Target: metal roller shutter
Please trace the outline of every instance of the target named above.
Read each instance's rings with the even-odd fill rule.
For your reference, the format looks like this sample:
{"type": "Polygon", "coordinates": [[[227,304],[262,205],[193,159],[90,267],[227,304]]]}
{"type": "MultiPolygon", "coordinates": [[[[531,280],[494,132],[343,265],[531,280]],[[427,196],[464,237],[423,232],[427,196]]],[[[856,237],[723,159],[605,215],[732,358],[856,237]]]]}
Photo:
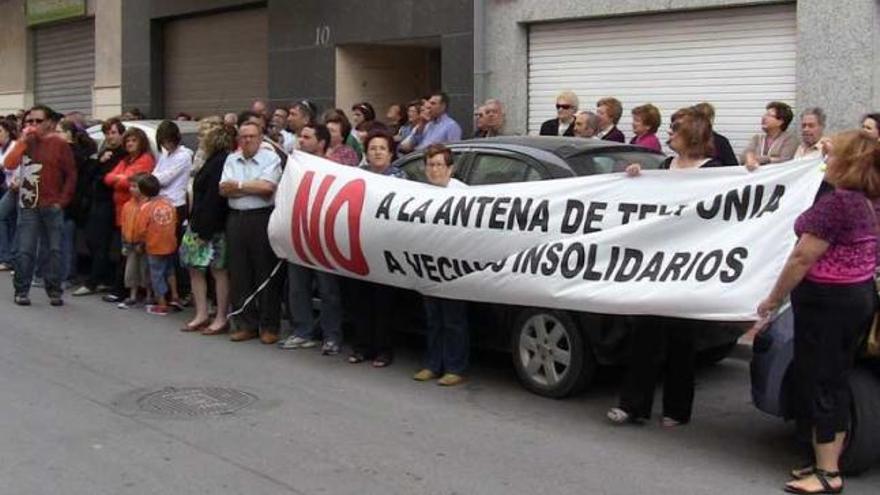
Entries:
{"type": "Polygon", "coordinates": [[[53,110],[63,113],[78,111],[90,116],[92,112],[92,96],[95,77],[95,32],[93,19],[79,21],[34,29],[34,91],[35,101],[50,106],[53,110]]]}
{"type": "Polygon", "coordinates": [[[716,108],[715,128],[730,139],[738,155],[751,136],[758,131],[765,104],[776,99],[794,106],[796,95],[796,9],[793,4],[652,15],[533,25],[529,36],[529,131],[536,134],[542,121],[555,117],[555,98],[560,90],[571,89],[579,96],[581,110],[593,110],[599,97],[614,96],[623,102],[624,110],[619,127],[631,139],[631,108],[649,102],[658,106],[664,119],[659,136],[665,142],[669,116],[679,108],[703,101],[711,102],[716,108]]]}
{"type": "Polygon", "coordinates": [[[248,109],[255,98],[265,98],[268,86],[268,23],[266,9],[251,9],[169,21],[165,27],[164,76],[165,86],[164,108],[166,116],[173,116],[180,112],[185,112],[198,117],[248,109]]]}

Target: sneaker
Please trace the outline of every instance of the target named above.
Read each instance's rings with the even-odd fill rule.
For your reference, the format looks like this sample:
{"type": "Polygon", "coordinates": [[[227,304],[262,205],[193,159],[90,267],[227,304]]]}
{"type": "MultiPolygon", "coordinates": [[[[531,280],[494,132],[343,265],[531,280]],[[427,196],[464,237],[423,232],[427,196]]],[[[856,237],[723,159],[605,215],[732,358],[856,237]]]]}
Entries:
{"type": "Polygon", "coordinates": [[[98,284],[94,292],[100,293],[104,293],[109,291],[113,288],[111,286],[102,284],[98,284]]]}
{"type": "Polygon", "coordinates": [[[173,300],[168,303],[169,309],[175,312],[180,312],[184,310],[184,306],[182,302],[178,300],[173,300]]]}
{"type": "Polygon", "coordinates": [[[321,351],[322,355],[333,356],[339,354],[341,349],[339,344],[332,341],[326,341],[322,346],[321,351]]]}
{"type": "Polygon", "coordinates": [[[117,303],[123,301],[123,298],[115,294],[107,294],[102,297],[102,301],[110,303],[117,303]]]}
{"type": "Polygon", "coordinates": [[[0,272],[11,271],[13,270],[13,268],[11,264],[5,263],[0,263],[0,272]]]}
{"type": "Polygon", "coordinates": [[[120,309],[128,309],[137,305],[137,300],[128,298],[118,304],[117,307],[120,309]]]}
{"type": "Polygon", "coordinates": [[[157,305],[149,305],[146,307],[146,311],[148,314],[160,316],[166,316],[169,314],[170,310],[169,306],[157,305]]]}
{"type": "Polygon", "coordinates": [[[426,368],[419,371],[413,375],[413,379],[417,381],[428,381],[437,378],[437,374],[426,368]]]}
{"type": "Polygon", "coordinates": [[[279,344],[279,348],[288,350],[293,349],[305,349],[312,348],[316,347],[320,342],[316,340],[313,340],[291,335],[286,339],[279,344]]]}
{"type": "Polygon", "coordinates": [[[86,286],[81,286],[72,292],[72,296],[77,296],[75,297],[91,295],[95,293],[96,291],[86,286]]]}
{"type": "Polygon", "coordinates": [[[14,297],[14,301],[16,305],[23,306],[30,306],[31,302],[28,296],[24,294],[16,294],[14,297]]]}
{"type": "Polygon", "coordinates": [[[64,305],[64,302],[61,296],[53,296],[49,297],[50,305],[54,307],[59,307],[64,305]]]}

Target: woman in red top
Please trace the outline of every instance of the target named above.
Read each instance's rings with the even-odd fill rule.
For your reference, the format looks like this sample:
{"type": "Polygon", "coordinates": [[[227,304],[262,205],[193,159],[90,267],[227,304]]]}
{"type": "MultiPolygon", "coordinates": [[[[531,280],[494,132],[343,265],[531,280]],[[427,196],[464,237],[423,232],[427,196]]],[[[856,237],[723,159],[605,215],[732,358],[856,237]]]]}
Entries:
{"type": "Polygon", "coordinates": [[[154,167],[154,158],[151,152],[148,139],[143,130],[132,127],[127,129],[123,135],[123,145],[127,154],[112,171],[107,174],[104,179],[105,184],[113,190],[113,200],[115,208],[116,227],[121,226],[121,213],[124,205],[130,198],[130,178],[139,173],[150,174],[154,167]]]}

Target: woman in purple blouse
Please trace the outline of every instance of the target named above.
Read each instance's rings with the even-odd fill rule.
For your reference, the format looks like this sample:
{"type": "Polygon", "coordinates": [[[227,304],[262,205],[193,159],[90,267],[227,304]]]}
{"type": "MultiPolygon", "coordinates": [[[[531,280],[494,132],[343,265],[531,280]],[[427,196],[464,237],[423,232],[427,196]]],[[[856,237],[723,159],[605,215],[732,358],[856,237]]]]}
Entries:
{"type": "Polygon", "coordinates": [[[630,144],[644,147],[658,152],[662,152],[661,144],[656,134],[661,124],[661,116],[658,108],[649,103],[644,105],[638,106],[632,109],[632,127],[635,135],[630,142],[630,144]]]}
{"type": "Polygon", "coordinates": [[[773,289],[757,310],[762,326],[790,293],[795,327],[794,374],[799,420],[812,427],[814,461],[809,466],[793,470],[791,474],[795,479],[784,486],[789,493],[837,493],[844,487],[838,464],[849,422],[849,391],[847,378],[851,368],[858,340],[870,326],[875,307],[874,275],[876,264],[878,226],[876,201],[880,196],[880,148],[876,139],[861,131],[847,131],[832,139],[827,161],[826,180],[836,188],[819,198],[814,205],[797,219],[794,229],[799,239],[773,289]]]}

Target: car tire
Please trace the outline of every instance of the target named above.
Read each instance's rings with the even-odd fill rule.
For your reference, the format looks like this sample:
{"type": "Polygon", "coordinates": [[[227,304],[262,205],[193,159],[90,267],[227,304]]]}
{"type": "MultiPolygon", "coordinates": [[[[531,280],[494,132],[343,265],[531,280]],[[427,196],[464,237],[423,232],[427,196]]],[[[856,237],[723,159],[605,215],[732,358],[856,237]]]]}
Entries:
{"type": "Polygon", "coordinates": [[[847,443],[840,461],[842,470],[849,475],[856,475],[861,473],[880,462],[880,379],[868,370],[856,367],[850,375],[850,386],[852,397],[850,430],[847,437],[847,443]]]}
{"type": "Polygon", "coordinates": [[[546,309],[528,309],[521,312],[516,319],[514,325],[511,346],[514,367],[521,383],[528,390],[539,395],[552,398],[563,398],[582,391],[592,378],[596,362],[589,345],[583,337],[583,333],[573,318],[565,312],[546,309]]]}

